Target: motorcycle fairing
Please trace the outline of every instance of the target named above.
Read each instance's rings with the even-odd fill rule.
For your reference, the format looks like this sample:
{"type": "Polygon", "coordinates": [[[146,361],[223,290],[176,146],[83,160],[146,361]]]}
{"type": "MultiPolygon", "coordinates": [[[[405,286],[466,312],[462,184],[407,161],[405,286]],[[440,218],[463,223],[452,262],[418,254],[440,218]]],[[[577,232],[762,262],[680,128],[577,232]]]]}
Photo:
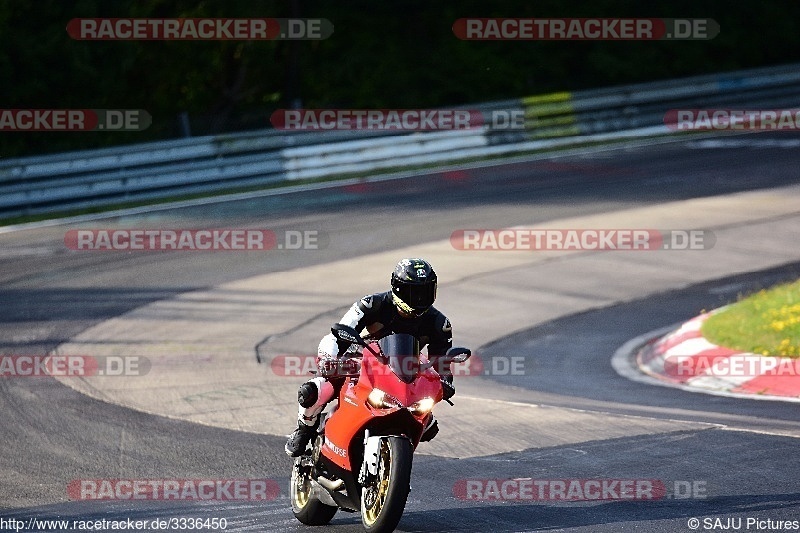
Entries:
{"type": "MultiPolygon", "coordinates": [[[[404,434],[409,437],[415,448],[417,444],[430,414],[415,416],[405,408],[426,397],[432,398],[437,402],[442,399],[442,389],[438,374],[431,367],[419,373],[411,383],[406,382],[371,352],[364,349],[361,370],[357,384],[348,377],[341,391],[338,408],[326,422],[321,454],[331,462],[348,471],[358,471],[363,453],[363,435],[368,426],[372,435],[404,434]],[[402,405],[383,409],[374,408],[366,400],[375,387],[383,391],[402,405]]],[[[378,343],[371,343],[371,347],[380,354],[378,343]]],[[[387,356],[379,355],[382,359],[393,356],[390,352],[387,356]]]]}

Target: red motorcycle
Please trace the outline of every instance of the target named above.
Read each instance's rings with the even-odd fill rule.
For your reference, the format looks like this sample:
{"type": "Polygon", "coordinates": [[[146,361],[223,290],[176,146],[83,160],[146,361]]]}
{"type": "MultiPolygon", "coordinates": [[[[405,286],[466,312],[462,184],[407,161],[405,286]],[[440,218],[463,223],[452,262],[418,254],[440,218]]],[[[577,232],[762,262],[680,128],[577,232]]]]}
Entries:
{"type": "Polygon", "coordinates": [[[400,520],[409,494],[413,454],[432,418],[432,408],[443,399],[443,385],[435,368],[449,368],[450,363],[466,361],[472,353],[467,348],[451,348],[446,355],[427,361],[421,360],[418,340],[409,334],[393,334],[368,344],[354,329],[342,324],[336,324],[330,329],[337,339],[361,346],[360,360],[353,358],[343,361],[346,377],[339,393],[338,407],[320,425],[319,434],[311,449],[295,460],[290,481],[290,493],[293,513],[300,522],[309,525],[323,525],[328,523],[339,509],[349,512],[360,512],[364,529],[369,532],[393,531],[400,520]]]}

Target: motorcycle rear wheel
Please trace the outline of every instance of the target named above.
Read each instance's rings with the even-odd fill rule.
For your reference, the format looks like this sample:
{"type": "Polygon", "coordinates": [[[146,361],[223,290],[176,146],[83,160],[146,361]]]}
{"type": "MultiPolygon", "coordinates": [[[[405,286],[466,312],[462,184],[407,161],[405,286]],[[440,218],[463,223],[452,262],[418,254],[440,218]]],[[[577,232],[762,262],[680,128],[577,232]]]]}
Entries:
{"type": "Polygon", "coordinates": [[[408,439],[400,437],[389,437],[382,440],[379,450],[378,475],[376,481],[370,485],[362,488],[361,510],[362,524],[365,530],[369,533],[386,532],[395,530],[403,514],[410,488],[410,483],[413,455],[413,447],[408,439]]]}
{"type": "Polygon", "coordinates": [[[302,464],[303,458],[296,458],[292,471],[289,490],[293,514],[301,523],[312,526],[328,524],[336,513],[339,507],[325,505],[314,495],[311,482],[310,467],[302,464]]]}

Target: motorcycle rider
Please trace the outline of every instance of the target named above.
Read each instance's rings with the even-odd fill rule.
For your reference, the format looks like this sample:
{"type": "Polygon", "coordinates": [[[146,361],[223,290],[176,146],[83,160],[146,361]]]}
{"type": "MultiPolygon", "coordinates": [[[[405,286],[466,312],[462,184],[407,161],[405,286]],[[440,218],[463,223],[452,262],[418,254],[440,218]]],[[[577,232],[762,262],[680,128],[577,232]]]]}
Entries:
{"type": "MultiPolygon", "coordinates": [[[[377,340],[393,333],[407,333],[417,338],[421,348],[428,345],[428,357],[441,376],[444,399],[449,399],[455,392],[449,365],[436,365],[438,357],[443,356],[452,345],[452,327],[446,316],[432,306],[436,298],[437,278],[435,271],[427,261],[417,258],[406,258],[398,262],[391,276],[391,290],[366,296],[354,304],[341,319],[340,323],[350,326],[360,332],[366,327],[368,334],[367,340],[377,340]]],[[[320,414],[328,403],[337,396],[345,378],[341,377],[324,378],[333,369],[340,368],[338,357],[346,352],[350,345],[335,338],[332,334],[327,334],[319,343],[317,359],[319,375],[300,386],[298,393],[299,411],[297,429],[290,435],[285,446],[286,454],[293,458],[302,455],[311,439],[316,435],[320,414]]],[[[438,432],[438,424],[432,415],[431,420],[426,427],[421,440],[426,441],[432,439],[438,432]]]]}

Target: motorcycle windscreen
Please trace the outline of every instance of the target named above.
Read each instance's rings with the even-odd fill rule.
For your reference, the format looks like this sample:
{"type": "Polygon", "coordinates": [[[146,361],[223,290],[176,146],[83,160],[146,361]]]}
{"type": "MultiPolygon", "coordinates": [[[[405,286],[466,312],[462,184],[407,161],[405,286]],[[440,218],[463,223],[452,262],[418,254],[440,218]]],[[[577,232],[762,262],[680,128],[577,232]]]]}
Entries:
{"type": "Polygon", "coordinates": [[[395,375],[405,383],[409,383],[413,382],[419,372],[419,342],[414,336],[407,334],[393,334],[379,340],[378,343],[384,355],[388,358],[389,366],[395,375]]]}

